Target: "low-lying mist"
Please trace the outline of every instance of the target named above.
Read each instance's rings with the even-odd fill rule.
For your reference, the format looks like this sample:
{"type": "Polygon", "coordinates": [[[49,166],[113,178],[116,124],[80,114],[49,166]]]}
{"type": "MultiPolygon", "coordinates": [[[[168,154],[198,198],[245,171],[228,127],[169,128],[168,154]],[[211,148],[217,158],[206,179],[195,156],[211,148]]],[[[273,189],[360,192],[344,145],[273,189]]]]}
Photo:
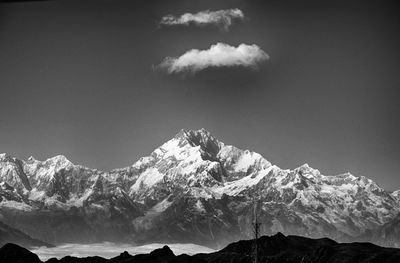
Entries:
{"type": "MultiPolygon", "coordinates": [[[[60,258],[67,256],[83,257],[92,256],[98,256],[106,258],[111,258],[117,256],[122,252],[126,251],[132,255],[138,254],[149,253],[155,249],[163,247],[166,244],[161,244],[157,243],[140,246],[133,246],[129,244],[120,244],[108,242],[103,243],[85,244],[64,244],[52,248],[42,247],[37,247],[31,250],[32,252],[37,254],[41,260],[45,261],[46,260],[53,257],[60,258]]],[[[212,249],[198,245],[192,244],[167,244],[176,255],[183,254],[210,253],[215,251],[212,249]]]]}

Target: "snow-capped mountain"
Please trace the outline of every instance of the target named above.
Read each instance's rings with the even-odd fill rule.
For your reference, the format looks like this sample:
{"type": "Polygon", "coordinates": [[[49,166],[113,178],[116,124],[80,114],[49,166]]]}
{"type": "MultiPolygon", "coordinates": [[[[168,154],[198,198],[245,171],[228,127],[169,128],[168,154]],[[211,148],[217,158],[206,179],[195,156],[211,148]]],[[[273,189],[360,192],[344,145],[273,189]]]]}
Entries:
{"type": "MultiPolygon", "coordinates": [[[[106,172],[75,165],[62,156],[57,156],[44,161],[38,161],[31,157],[26,162],[4,154],[0,155],[0,220],[20,229],[34,237],[53,243],[68,242],[85,242],[105,240],[140,242],[166,241],[171,242],[189,242],[215,246],[220,246],[237,239],[250,237],[254,210],[259,214],[263,235],[278,232],[316,237],[328,236],[340,240],[353,240],[392,222],[400,211],[399,192],[389,193],[368,178],[355,176],[349,173],[332,176],[326,176],[305,164],[293,170],[282,169],[272,164],[259,154],[222,143],[205,130],[195,131],[182,130],[173,138],[152,152],[149,156],[143,157],[131,166],[106,172]]],[[[375,234],[376,242],[382,242],[375,234]]]]}

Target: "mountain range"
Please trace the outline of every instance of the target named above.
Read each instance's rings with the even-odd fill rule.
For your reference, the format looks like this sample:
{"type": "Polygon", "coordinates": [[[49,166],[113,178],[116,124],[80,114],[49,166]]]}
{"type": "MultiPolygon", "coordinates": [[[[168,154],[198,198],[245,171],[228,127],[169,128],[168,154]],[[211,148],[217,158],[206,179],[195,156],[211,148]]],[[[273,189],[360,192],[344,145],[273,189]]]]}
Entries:
{"type": "MultiPolygon", "coordinates": [[[[171,249],[167,246],[155,250],[147,254],[131,255],[126,251],[117,256],[110,259],[94,256],[79,258],[72,256],[66,256],[60,259],[56,258],[50,258],[45,263],[248,263],[255,262],[257,256],[257,262],[280,263],[352,263],[356,262],[361,263],[370,263],[374,262],[385,263],[392,263],[400,261],[400,249],[392,248],[385,248],[368,243],[338,243],[328,238],[316,239],[312,239],[296,236],[286,236],[280,233],[278,233],[273,236],[263,236],[257,240],[257,255],[255,252],[255,240],[244,240],[233,243],[218,251],[209,254],[204,253],[192,255],[183,254],[179,255],[175,255],[171,249]]],[[[24,248],[14,244],[9,243],[0,248],[0,261],[6,263],[43,263],[37,255],[24,248]]]]}
{"type": "Polygon", "coordinates": [[[193,243],[219,248],[231,242],[252,237],[252,223],[256,212],[261,223],[261,233],[269,235],[279,232],[292,235],[300,235],[314,238],[329,237],[338,241],[371,241],[384,246],[400,246],[400,191],[388,192],[366,177],[345,173],[337,175],[325,175],[306,164],[294,169],[283,169],[271,163],[258,153],[224,144],[205,130],[182,130],[171,139],[156,149],[150,155],[141,158],[130,166],[106,172],[74,164],[62,155],[40,161],[32,157],[27,160],[21,160],[6,154],[0,154],[0,221],[33,237],[52,244],[107,241],[128,242],[139,244],[153,242],[168,242],[193,243]]]}

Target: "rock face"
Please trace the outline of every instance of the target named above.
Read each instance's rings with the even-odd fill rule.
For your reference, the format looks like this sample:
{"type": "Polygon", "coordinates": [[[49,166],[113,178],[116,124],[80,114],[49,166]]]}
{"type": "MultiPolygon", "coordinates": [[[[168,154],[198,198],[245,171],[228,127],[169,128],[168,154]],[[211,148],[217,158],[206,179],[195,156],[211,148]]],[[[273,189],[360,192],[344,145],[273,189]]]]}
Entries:
{"type": "Polygon", "coordinates": [[[18,245],[26,247],[43,246],[48,246],[46,247],[52,246],[49,244],[36,239],[34,239],[24,233],[5,224],[1,222],[0,223],[0,246],[2,246],[9,242],[11,242],[18,245]]]}
{"type": "MultiPolygon", "coordinates": [[[[269,235],[278,232],[315,237],[327,236],[338,240],[349,241],[393,222],[400,211],[400,202],[396,193],[387,192],[370,179],[346,173],[327,177],[306,164],[292,170],[282,169],[272,164],[259,154],[222,143],[205,130],[195,131],[182,130],[173,138],[129,167],[105,172],[73,164],[63,156],[57,156],[40,162],[32,157],[25,161],[4,154],[0,155],[0,218],[6,223],[42,240],[53,243],[71,242],[112,241],[141,243],[152,242],[190,242],[219,248],[233,241],[251,237],[251,223],[253,219],[253,210],[257,210],[262,224],[261,233],[269,235]]],[[[370,235],[374,242],[379,243],[385,241],[378,235],[370,235]]]]}
{"type": "MultiPolygon", "coordinates": [[[[300,262],[307,263],[368,263],[372,262],[389,263],[400,262],[400,249],[379,247],[370,243],[345,243],[341,244],[327,238],[317,239],[313,239],[297,236],[287,236],[280,233],[273,236],[263,236],[257,240],[258,250],[257,256],[258,262],[279,263],[296,263],[300,262]]],[[[167,245],[148,254],[131,255],[126,252],[121,253],[119,256],[109,259],[98,257],[79,258],[68,256],[61,259],[52,258],[45,263],[249,263],[254,262],[255,255],[254,240],[247,240],[233,243],[221,250],[210,254],[198,254],[191,256],[184,254],[176,256],[167,245]]],[[[6,263],[16,262],[33,263],[40,262],[36,255],[16,245],[6,244],[0,251],[0,261],[6,263]]]]}
{"type": "Polygon", "coordinates": [[[392,194],[392,196],[400,202],[400,190],[396,190],[398,191],[394,191],[392,194]]]}
{"type": "Polygon", "coordinates": [[[384,246],[391,247],[400,247],[400,216],[399,214],[396,218],[387,223],[375,230],[369,231],[364,235],[364,240],[380,240],[380,244],[384,246]]]}

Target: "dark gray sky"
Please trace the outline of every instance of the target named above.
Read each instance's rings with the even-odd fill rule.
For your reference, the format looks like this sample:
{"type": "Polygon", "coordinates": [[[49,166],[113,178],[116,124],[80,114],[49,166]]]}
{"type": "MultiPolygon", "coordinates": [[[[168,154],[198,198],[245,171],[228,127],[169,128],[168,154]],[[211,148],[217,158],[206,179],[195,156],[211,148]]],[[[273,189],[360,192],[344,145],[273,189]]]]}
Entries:
{"type": "Polygon", "coordinates": [[[283,168],[294,168],[306,162],[326,174],[334,174],[348,171],[371,178],[387,189],[392,190],[400,188],[400,108],[399,104],[400,68],[399,9],[394,1],[338,1],[234,0],[148,0],[144,1],[118,0],[61,0],[48,2],[6,3],[0,4],[0,152],[6,152],[21,158],[32,156],[41,159],[63,153],[73,162],[104,170],[130,165],[140,157],[148,154],[183,128],[192,129],[206,128],[225,143],[259,152],[270,161],[283,168]],[[235,46],[241,43],[256,44],[271,56],[257,71],[240,68],[208,69],[193,76],[185,77],[153,71],[152,66],[160,63],[165,56],[179,56],[191,48],[205,49],[219,41],[235,46]],[[247,19],[242,23],[237,23],[226,32],[210,27],[199,28],[191,27],[159,28],[157,23],[163,15],[214,9],[240,8],[247,19]]]}

